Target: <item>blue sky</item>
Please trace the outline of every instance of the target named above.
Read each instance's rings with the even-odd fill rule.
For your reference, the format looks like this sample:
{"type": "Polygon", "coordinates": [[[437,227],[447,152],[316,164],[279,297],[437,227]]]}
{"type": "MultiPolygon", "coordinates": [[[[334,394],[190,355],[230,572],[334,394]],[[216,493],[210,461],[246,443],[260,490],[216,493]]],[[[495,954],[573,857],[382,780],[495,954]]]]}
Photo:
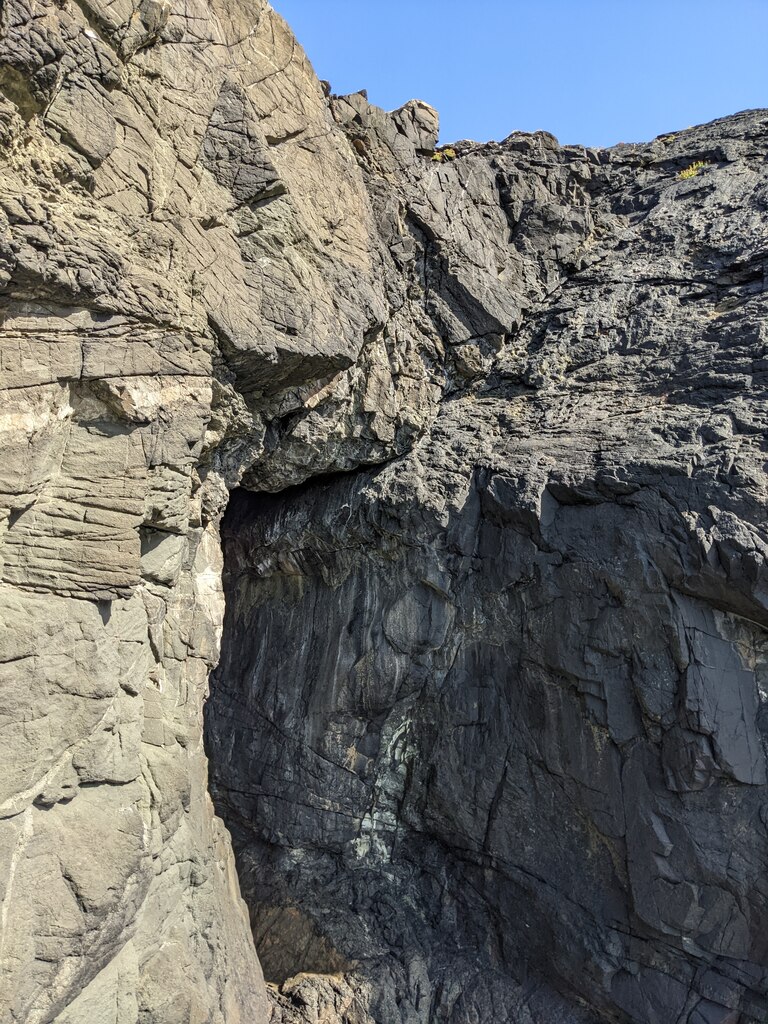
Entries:
{"type": "Polygon", "coordinates": [[[390,110],[415,97],[428,101],[440,111],[442,141],[502,139],[512,131],[547,129],[563,142],[600,146],[641,140],[748,108],[768,106],[768,0],[496,0],[271,0],[293,28],[321,77],[330,81],[334,92],[341,93],[367,88],[371,101],[390,110]]]}

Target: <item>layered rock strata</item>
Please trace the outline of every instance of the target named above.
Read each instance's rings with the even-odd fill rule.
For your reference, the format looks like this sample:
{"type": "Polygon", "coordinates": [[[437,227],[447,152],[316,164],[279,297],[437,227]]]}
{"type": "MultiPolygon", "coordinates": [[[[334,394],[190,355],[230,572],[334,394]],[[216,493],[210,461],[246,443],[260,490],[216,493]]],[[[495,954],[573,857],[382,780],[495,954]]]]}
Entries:
{"type": "Polygon", "coordinates": [[[0,707],[5,769],[0,796],[0,1019],[20,1024],[432,1021],[760,1021],[766,1010],[765,905],[765,280],[768,114],[756,111],[642,145],[595,152],[517,133],[500,145],[463,143],[436,161],[437,115],[418,101],[388,115],[357,96],[327,96],[285,23],[262,1],[5,0],[0,9],[0,334],[3,452],[0,474],[0,707]],[[219,658],[206,716],[216,804],[234,835],[238,864],[211,801],[201,728],[210,672],[219,658]],[[235,487],[226,521],[226,590],[218,525],[235,487]],[[689,180],[678,173],[697,160],[707,165],[689,180]]]}

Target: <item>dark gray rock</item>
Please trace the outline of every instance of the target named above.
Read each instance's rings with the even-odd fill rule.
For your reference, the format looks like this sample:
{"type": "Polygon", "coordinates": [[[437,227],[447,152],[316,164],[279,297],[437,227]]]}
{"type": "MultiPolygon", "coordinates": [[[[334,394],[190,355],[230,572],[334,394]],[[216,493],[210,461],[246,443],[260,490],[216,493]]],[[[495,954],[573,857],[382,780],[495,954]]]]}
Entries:
{"type": "Polygon", "coordinates": [[[559,147],[549,135],[514,135],[500,145],[459,144],[456,158],[433,162],[420,142],[404,151],[403,114],[383,115],[360,95],[330,101],[357,145],[387,248],[443,340],[445,376],[438,415],[410,452],[384,466],[303,485],[273,497],[236,493],[224,521],[227,610],[223,658],[215,674],[207,726],[215,799],[230,828],[266,977],[282,986],[295,973],[343,975],[377,1023],[619,1021],[643,1024],[763,1021],[768,1013],[766,711],[768,687],[766,481],[766,114],[748,113],[652,143],[601,152],[559,147]],[[708,164],[696,177],[678,177],[696,159],[708,164]]]}

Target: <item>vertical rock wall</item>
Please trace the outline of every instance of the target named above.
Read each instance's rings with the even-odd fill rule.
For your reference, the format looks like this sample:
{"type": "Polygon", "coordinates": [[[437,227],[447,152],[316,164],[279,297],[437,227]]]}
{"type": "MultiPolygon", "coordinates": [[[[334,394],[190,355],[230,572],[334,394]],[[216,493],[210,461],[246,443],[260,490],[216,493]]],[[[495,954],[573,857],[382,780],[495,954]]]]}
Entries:
{"type": "Polygon", "coordinates": [[[0,1019],[19,1024],[455,1021],[580,1022],[602,1015],[640,1022],[758,1020],[765,1009],[763,764],[766,115],[755,112],[641,146],[602,152],[560,146],[544,133],[486,146],[464,143],[435,161],[436,114],[418,101],[388,115],[357,96],[327,97],[286,25],[262,1],[6,0],[0,7],[0,723],[4,749],[0,804],[0,1019]],[[217,805],[236,837],[240,879],[272,992],[263,983],[227,833],[213,813],[201,733],[209,672],[217,662],[225,616],[219,522],[234,487],[243,487],[227,517],[228,611],[224,656],[207,709],[217,805]],[[694,180],[677,177],[695,159],[708,165],[694,180]],[[311,479],[344,471],[336,484],[311,479]]]}
{"type": "MultiPolygon", "coordinates": [[[[438,415],[411,452],[382,467],[308,484],[272,498],[239,492],[225,517],[225,642],[207,718],[215,798],[231,829],[265,975],[280,986],[285,1009],[313,1022],[329,996],[343,1022],[431,1022],[759,1022],[768,1013],[766,713],[766,239],[765,114],[758,111],[638,147],[596,152],[558,146],[547,136],[513,136],[500,146],[457,145],[455,160],[431,161],[397,180],[414,248],[388,236],[445,343],[445,388],[438,415]],[[697,160],[707,165],[691,178],[678,173],[697,160]]],[[[334,103],[358,139],[386,238],[386,118],[355,96],[334,103]]]]}
{"type": "MultiPolygon", "coordinates": [[[[326,387],[348,371],[375,342],[388,303],[371,211],[354,152],[332,118],[319,84],[285,24],[264,3],[62,3],[8,0],[0,9],[0,431],[0,564],[3,777],[0,798],[0,1019],[11,1022],[256,1022],[268,1019],[266,995],[226,835],[211,806],[200,730],[208,674],[218,657],[223,611],[218,523],[230,487],[275,447],[281,420],[311,406],[326,387]]],[[[396,396],[357,447],[389,445],[402,429],[396,396]]],[[[287,479],[312,471],[320,443],[299,467],[286,466],[287,479]]]]}

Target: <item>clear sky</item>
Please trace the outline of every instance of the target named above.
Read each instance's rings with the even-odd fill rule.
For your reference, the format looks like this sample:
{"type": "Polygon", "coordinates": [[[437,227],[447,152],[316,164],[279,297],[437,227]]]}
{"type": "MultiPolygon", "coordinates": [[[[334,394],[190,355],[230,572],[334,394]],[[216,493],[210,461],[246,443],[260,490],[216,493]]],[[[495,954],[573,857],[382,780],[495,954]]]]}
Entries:
{"type": "Polygon", "coordinates": [[[274,7],[289,21],[320,77],[329,80],[336,94],[367,88],[371,102],[390,110],[415,97],[431,103],[441,113],[441,141],[502,139],[515,130],[549,130],[562,142],[599,146],[638,141],[751,107],[768,107],[768,0],[272,0],[274,7]]]}

